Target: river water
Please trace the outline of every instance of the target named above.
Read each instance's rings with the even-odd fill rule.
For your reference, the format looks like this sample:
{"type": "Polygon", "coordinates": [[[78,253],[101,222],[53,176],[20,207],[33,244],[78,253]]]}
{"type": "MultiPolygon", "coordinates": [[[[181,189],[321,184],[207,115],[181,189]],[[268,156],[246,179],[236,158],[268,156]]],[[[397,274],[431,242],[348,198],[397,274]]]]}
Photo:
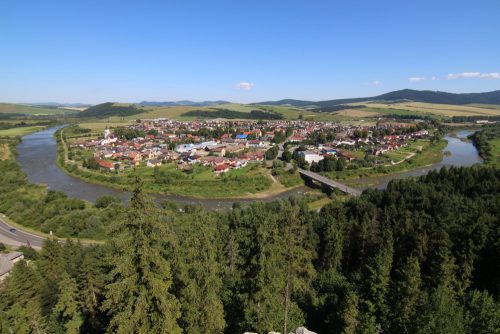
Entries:
{"type": "MultiPolygon", "coordinates": [[[[57,167],[55,163],[57,158],[57,144],[53,133],[63,126],[58,126],[24,136],[21,143],[17,147],[18,156],[17,159],[20,164],[22,169],[27,175],[29,181],[33,183],[47,185],[49,189],[65,192],[68,196],[72,197],[79,198],[93,202],[99,197],[105,195],[112,195],[126,201],[131,197],[131,193],[126,191],[122,191],[100,185],[89,183],[67,174],[57,167]]],[[[206,209],[215,210],[220,210],[232,208],[233,203],[248,203],[257,199],[197,199],[183,196],[165,195],[153,195],[158,201],[167,200],[174,201],[182,205],[200,205],[206,209]]],[[[287,198],[291,196],[300,196],[311,190],[304,186],[289,190],[279,194],[260,199],[262,201],[269,201],[287,198]]]]}
{"type": "MultiPolygon", "coordinates": [[[[57,156],[57,144],[53,135],[62,125],[24,136],[22,142],[17,146],[18,155],[17,159],[30,182],[47,185],[49,189],[63,191],[71,197],[79,198],[93,202],[99,197],[105,195],[112,195],[126,201],[131,197],[131,192],[121,191],[101,185],[92,184],[71,176],[59,169],[55,163],[57,156]]],[[[388,175],[381,177],[350,180],[350,184],[363,183],[378,188],[385,188],[391,179],[423,175],[432,170],[439,169],[444,166],[471,166],[482,161],[472,143],[463,141],[458,138],[465,138],[472,132],[468,131],[459,131],[456,137],[446,136],[448,144],[445,150],[451,152],[440,163],[406,172],[388,175]]],[[[211,210],[222,210],[231,208],[234,203],[246,203],[257,200],[268,201],[304,194],[311,189],[304,187],[300,187],[270,197],[259,199],[196,199],[188,197],[168,195],[155,195],[156,200],[170,200],[182,205],[190,204],[198,205],[211,210]]]]}
{"type": "Polygon", "coordinates": [[[445,154],[441,162],[428,166],[413,169],[409,171],[382,176],[374,177],[368,177],[357,179],[349,180],[349,185],[356,186],[356,184],[362,184],[379,189],[382,189],[386,188],[389,182],[394,179],[399,179],[409,177],[416,177],[424,175],[433,170],[438,170],[443,167],[460,166],[471,166],[475,164],[483,162],[472,142],[462,140],[459,138],[465,139],[475,131],[461,130],[456,132],[456,136],[447,135],[443,138],[449,141],[443,152],[450,152],[445,154]]]}

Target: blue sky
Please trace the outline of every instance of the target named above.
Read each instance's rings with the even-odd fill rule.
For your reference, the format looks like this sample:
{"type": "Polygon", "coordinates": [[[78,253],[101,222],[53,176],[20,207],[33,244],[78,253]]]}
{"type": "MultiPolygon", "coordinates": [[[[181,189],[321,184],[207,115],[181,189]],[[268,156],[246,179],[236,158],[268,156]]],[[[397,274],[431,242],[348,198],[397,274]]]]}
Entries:
{"type": "Polygon", "coordinates": [[[143,100],[165,101],[187,99],[195,100],[222,99],[239,102],[254,102],[272,99],[291,98],[316,100],[349,97],[370,96],[402,88],[425,89],[459,92],[476,92],[500,89],[500,0],[416,0],[380,1],[366,0],[321,1],[269,0],[161,0],[67,0],[8,0],[0,2],[0,102],[39,102],[44,101],[97,103],[107,101],[137,102],[143,100]]]}

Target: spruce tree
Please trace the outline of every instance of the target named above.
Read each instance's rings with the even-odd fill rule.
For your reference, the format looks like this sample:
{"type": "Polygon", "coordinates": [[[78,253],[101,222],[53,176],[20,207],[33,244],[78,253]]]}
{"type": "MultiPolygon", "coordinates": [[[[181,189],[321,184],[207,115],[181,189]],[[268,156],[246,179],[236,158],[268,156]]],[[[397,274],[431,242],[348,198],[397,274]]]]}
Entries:
{"type": "Polygon", "coordinates": [[[223,307],[220,297],[222,282],[222,272],[218,257],[220,249],[216,222],[207,214],[196,214],[189,217],[189,221],[182,220],[177,224],[182,231],[178,231],[179,237],[178,263],[180,294],[179,299],[181,303],[182,316],[180,322],[186,333],[201,334],[207,333],[220,334],[224,332],[225,324],[223,307]]]}
{"type": "Polygon", "coordinates": [[[54,310],[58,318],[60,318],[68,334],[76,334],[80,333],[80,328],[83,322],[83,320],[78,299],[78,287],[76,281],[65,272],[62,274],[59,291],[58,300],[54,308],[54,310]]]}
{"type": "Polygon", "coordinates": [[[135,190],[127,209],[125,220],[117,223],[111,228],[111,252],[108,260],[112,265],[109,281],[106,287],[105,300],[102,307],[110,316],[108,331],[116,333],[165,333],[174,334],[182,332],[177,323],[180,314],[179,303],[175,296],[171,293],[172,275],[170,264],[164,257],[162,253],[168,236],[165,225],[160,221],[159,212],[155,205],[142,191],[141,181],[137,180],[135,190]]]}

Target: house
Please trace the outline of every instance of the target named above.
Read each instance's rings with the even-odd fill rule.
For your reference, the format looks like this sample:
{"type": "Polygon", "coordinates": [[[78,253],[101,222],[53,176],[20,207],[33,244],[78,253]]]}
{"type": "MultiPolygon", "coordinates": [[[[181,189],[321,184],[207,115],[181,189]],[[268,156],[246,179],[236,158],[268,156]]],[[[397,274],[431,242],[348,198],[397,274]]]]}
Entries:
{"type": "Polygon", "coordinates": [[[226,164],[222,164],[220,165],[216,165],[214,169],[214,172],[217,174],[225,173],[230,170],[230,166],[226,164]]]}
{"type": "Polygon", "coordinates": [[[295,135],[293,136],[288,140],[291,142],[301,142],[305,140],[305,137],[299,135],[295,135]]]}
{"type": "Polygon", "coordinates": [[[16,263],[24,259],[24,257],[23,253],[15,251],[5,254],[0,254],[0,282],[2,281],[8,276],[14,265],[16,263]]]}
{"type": "Polygon", "coordinates": [[[160,159],[151,159],[149,160],[148,160],[146,164],[148,167],[152,167],[159,166],[163,163],[162,162],[160,159]]]}
{"type": "Polygon", "coordinates": [[[314,162],[316,162],[316,163],[322,160],[323,160],[324,157],[315,152],[306,150],[307,151],[301,151],[297,153],[304,158],[304,160],[310,164],[314,162]]]}
{"type": "Polygon", "coordinates": [[[341,157],[347,160],[348,161],[352,161],[356,159],[355,156],[348,152],[347,151],[339,150],[337,153],[339,157],[341,157]]]}
{"type": "Polygon", "coordinates": [[[260,140],[249,140],[248,142],[248,146],[250,147],[259,148],[264,146],[264,142],[260,140]]]}
{"type": "Polygon", "coordinates": [[[221,157],[224,157],[226,153],[226,151],[225,147],[218,147],[210,149],[210,151],[213,155],[221,157]]]}
{"type": "Polygon", "coordinates": [[[96,159],[96,161],[99,166],[100,167],[104,169],[110,170],[114,170],[115,169],[114,166],[113,161],[98,159],[96,159]]]}

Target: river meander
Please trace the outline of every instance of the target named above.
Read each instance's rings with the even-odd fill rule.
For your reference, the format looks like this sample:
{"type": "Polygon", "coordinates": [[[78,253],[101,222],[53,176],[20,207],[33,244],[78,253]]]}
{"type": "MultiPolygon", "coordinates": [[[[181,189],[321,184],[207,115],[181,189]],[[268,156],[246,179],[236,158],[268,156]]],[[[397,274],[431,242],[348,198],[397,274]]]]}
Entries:
{"type": "MultiPolygon", "coordinates": [[[[130,192],[116,190],[108,187],[87,182],[69,175],[56,166],[57,150],[57,144],[53,134],[62,126],[51,128],[24,136],[22,142],[17,146],[18,155],[17,159],[30,182],[47,185],[49,189],[62,191],[71,197],[79,198],[93,202],[99,197],[105,195],[110,195],[118,197],[125,201],[131,196],[130,192]]],[[[446,154],[441,162],[430,166],[418,168],[410,171],[378,177],[350,180],[351,184],[359,183],[366,184],[378,188],[385,188],[389,181],[395,178],[399,178],[424,175],[431,170],[439,169],[444,166],[469,166],[482,162],[475,147],[471,143],[458,139],[467,137],[471,131],[458,131],[457,137],[445,136],[449,143],[444,150],[451,153],[446,154]]],[[[258,199],[198,199],[187,197],[171,195],[155,195],[156,200],[170,200],[182,204],[196,204],[212,210],[229,209],[234,202],[243,203],[258,200],[267,201],[284,198],[294,195],[302,195],[308,191],[308,187],[299,187],[270,197],[258,199]]]]}

